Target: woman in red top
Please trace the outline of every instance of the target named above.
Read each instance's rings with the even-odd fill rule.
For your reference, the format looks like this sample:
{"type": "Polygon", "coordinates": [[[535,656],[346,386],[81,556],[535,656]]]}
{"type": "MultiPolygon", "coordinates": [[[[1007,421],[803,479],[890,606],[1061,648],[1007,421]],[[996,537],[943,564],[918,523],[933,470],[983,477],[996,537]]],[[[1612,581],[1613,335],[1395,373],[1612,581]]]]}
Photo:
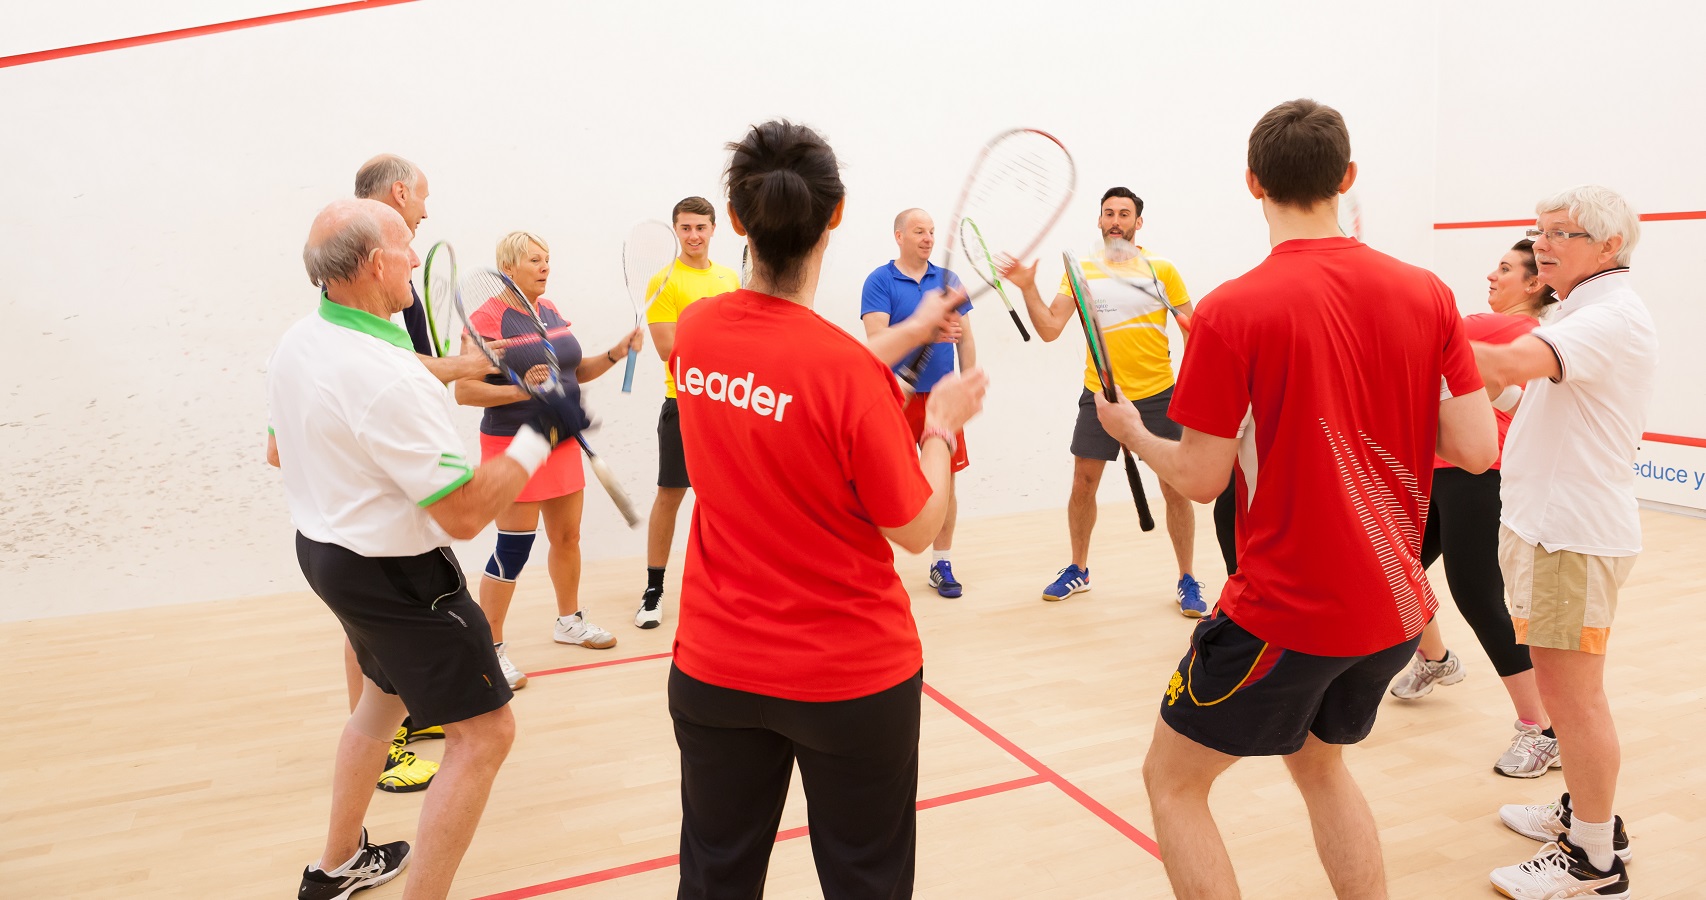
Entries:
{"type": "MultiPolygon", "coordinates": [[[[548,569],[556,597],[555,642],[605,650],[616,645],[614,635],[587,620],[578,598],[581,566],[580,535],[585,481],[578,441],[566,440],[557,445],[545,464],[536,471],[515,502],[497,517],[497,544],[478,589],[478,600],[490,623],[500,666],[511,689],[522,689],[528,679],[507,657],[503,628],[518,576],[529,557],[541,516],[549,542],[548,569]]],[[[578,397],[579,384],[599,377],[643,346],[643,330],[637,328],[608,350],[583,359],[582,347],[555,305],[544,296],[550,270],[550,250],[542,237],[516,230],[499,241],[496,257],[499,269],[512,280],[547,329],[567,388],[578,397]]],[[[479,431],[483,461],[504,454],[531,405],[525,392],[497,374],[483,380],[469,379],[455,382],[455,399],[462,405],[486,408],[479,431]]],[[[476,330],[490,340],[535,334],[525,314],[498,298],[465,298],[479,305],[470,318],[476,330]]]]}
{"type": "MultiPolygon", "coordinates": [[[[841,221],[845,193],[834,152],[814,130],[776,120],[753,128],[732,150],[726,174],[731,227],[747,238],[754,270],[750,288],[699,301],[682,313],[669,365],[676,380],[685,459],[697,495],[686,556],[668,699],[681,758],[683,811],[680,898],[760,896],[793,768],[797,762],[806,791],[814,857],[825,897],[909,897],[913,880],[922,651],[907,592],[894,570],[890,540],[915,553],[926,549],[944,521],[955,432],[980,409],[986,378],[978,369],[944,380],[932,391],[921,448],[914,444],[892,373],[859,340],[814,313],[813,301],[829,234],[841,221]]],[[[953,298],[938,294],[928,300],[942,316],[953,298]]]]}
{"type": "MultiPolygon", "coordinates": [[[[1482,474],[1471,474],[1436,458],[1433,494],[1423,540],[1421,561],[1424,568],[1443,556],[1447,581],[1455,602],[1502,679],[1518,715],[1515,737],[1493,768],[1510,777],[1538,777],[1559,764],[1557,746],[1537,688],[1527,647],[1516,642],[1504,595],[1504,585],[1498,561],[1498,525],[1500,513],[1500,475],[1498,463],[1482,474]]],[[[1489,276],[1488,312],[1465,317],[1465,330],[1471,340],[1506,344],[1535,328],[1547,307],[1557,301],[1552,289],[1540,282],[1531,242],[1523,239],[1506,252],[1489,276]]],[[[1435,684],[1455,684],[1465,676],[1462,661],[1445,647],[1437,616],[1426,625],[1412,667],[1395,680],[1390,693],[1402,699],[1415,699],[1430,693],[1435,684]]],[[[1495,405],[1501,448],[1515,408],[1515,396],[1495,405]]]]}

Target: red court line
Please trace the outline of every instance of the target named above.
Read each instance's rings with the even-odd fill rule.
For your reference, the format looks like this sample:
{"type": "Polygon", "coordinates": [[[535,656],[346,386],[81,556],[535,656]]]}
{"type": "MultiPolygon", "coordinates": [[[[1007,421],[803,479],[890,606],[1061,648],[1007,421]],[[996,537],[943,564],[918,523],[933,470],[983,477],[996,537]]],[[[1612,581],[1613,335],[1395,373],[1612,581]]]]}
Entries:
{"type": "MultiPolygon", "coordinates": [[[[1534,217],[1523,219],[1475,221],[1436,223],[1432,226],[1434,230],[1478,229],[1483,228],[1529,226],[1535,223],[1534,217]]],[[[1643,214],[1639,216],[1641,221],[1670,221],[1706,219],[1706,209],[1697,211],[1687,211],[1643,214]]]]}
{"type": "Polygon", "coordinates": [[[15,55],[0,58],[0,68],[23,65],[220,33],[366,9],[411,3],[418,0],[356,0],[327,6],[286,12],[182,29],[15,55]]]}
{"type": "Polygon", "coordinates": [[[922,687],[925,694],[1006,751],[1016,759],[1053,784],[1082,806],[1159,860],[1161,856],[1158,844],[1151,838],[992,728],[926,683],[922,687]]]}
{"type": "Polygon", "coordinates": [[[1654,433],[1643,433],[1643,440],[1687,446],[1706,448],[1706,439],[1693,437],[1654,433]]]}
{"type": "MultiPolygon", "coordinates": [[[[484,896],[477,900],[522,900],[679,865],[679,853],[545,883],[484,896]]],[[[993,795],[1045,783],[1049,780],[1039,774],[919,801],[916,808],[921,811],[993,795]]],[[[776,837],[777,843],[809,835],[809,827],[802,826],[779,831],[776,837]]]]}
{"type": "Polygon", "coordinates": [[[670,658],[672,653],[667,652],[642,656],[623,658],[524,673],[529,679],[533,678],[582,670],[614,666],[631,663],[670,658]]]}

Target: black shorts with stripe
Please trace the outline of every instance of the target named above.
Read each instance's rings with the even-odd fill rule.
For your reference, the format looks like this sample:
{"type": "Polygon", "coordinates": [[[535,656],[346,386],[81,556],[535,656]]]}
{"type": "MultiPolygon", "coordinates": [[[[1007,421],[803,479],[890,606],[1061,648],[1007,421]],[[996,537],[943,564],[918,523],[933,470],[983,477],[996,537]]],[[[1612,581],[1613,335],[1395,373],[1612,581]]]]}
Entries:
{"type": "Polygon", "coordinates": [[[1239,757],[1285,755],[1301,750],[1309,733],[1329,744],[1354,744],[1368,737],[1380,703],[1391,680],[1411,661],[1421,636],[1366,656],[1338,657],[1315,656],[1281,648],[1251,634],[1218,609],[1195,626],[1190,647],[1170,679],[1162,701],[1161,717],[1174,731],[1208,748],[1239,757]]]}
{"type": "Polygon", "coordinates": [[[365,557],[339,545],[314,541],[298,533],[296,537],[298,562],[309,584],[342,624],[365,676],[386,692],[401,697],[416,729],[462,721],[501,708],[513,697],[498,662],[488,621],[469,593],[461,569],[448,547],[409,557],[365,557]]]}

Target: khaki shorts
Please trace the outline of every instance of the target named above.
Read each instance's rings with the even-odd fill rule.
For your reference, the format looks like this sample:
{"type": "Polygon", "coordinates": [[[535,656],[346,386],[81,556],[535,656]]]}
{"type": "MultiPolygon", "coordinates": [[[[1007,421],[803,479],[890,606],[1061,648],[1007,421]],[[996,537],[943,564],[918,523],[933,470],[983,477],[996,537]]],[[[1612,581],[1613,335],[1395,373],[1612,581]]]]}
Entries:
{"type": "Polygon", "coordinates": [[[1542,546],[1529,544],[1501,523],[1499,531],[1499,563],[1509,592],[1510,610],[1517,643],[1537,647],[1605,654],[1617,603],[1618,590],[1632,570],[1637,557],[1605,557],[1565,551],[1547,552],[1542,546]]]}

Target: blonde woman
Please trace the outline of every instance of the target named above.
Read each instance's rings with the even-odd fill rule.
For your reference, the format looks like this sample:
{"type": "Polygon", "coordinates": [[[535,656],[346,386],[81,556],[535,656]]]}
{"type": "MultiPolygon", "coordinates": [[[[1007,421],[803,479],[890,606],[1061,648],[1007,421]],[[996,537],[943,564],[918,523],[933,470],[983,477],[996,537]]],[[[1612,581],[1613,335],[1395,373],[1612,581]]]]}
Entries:
{"type": "MultiPolygon", "coordinates": [[[[585,480],[578,442],[565,440],[533,476],[516,501],[495,519],[500,534],[479,588],[478,600],[490,623],[500,665],[511,689],[523,688],[527,679],[506,657],[503,626],[519,574],[528,559],[542,517],[549,545],[548,568],[556,596],[557,614],[553,636],[556,642],[596,649],[612,648],[617,641],[609,632],[587,620],[578,600],[581,559],[579,543],[585,480]]],[[[514,282],[553,336],[553,348],[563,371],[574,371],[574,379],[565,378],[565,388],[578,394],[578,385],[600,376],[643,347],[643,329],[636,329],[608,350],[586,358],[567,321],[552,302],[544,297],[550,269],[549,245],[537,235],[517,230],[505,236],[497,245],[496,266],[514,282]]],[[[456,382],[456,400],[462,405],[486,408],[480,427],[482,460],[502,454],[518,428],[529,419],[526,393],[497,375],[456,382]]],[[[531,333],[523,314],[496,297],[481,303],[470,319],[483,337],[498,339],[531,333]]]]}

